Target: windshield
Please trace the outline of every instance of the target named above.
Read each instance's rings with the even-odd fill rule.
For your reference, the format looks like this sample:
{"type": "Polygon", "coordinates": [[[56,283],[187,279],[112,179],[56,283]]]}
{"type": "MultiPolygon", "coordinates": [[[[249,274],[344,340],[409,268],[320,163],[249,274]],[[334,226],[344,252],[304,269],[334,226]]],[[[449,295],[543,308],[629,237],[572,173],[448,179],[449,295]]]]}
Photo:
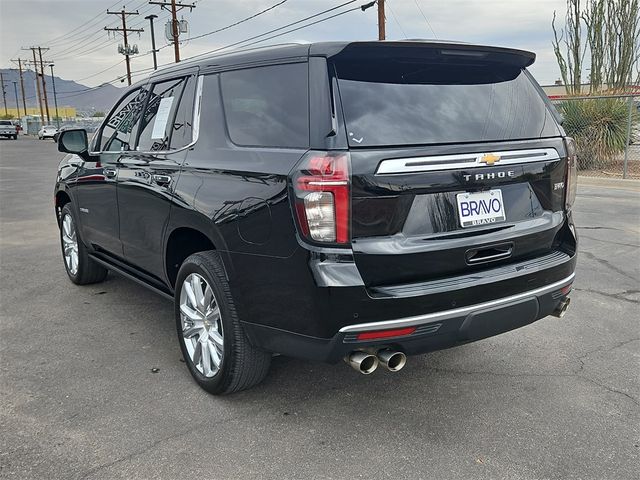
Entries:
{"type": "Polygon", "coordinates": [[[0,125],[5,126],[12,126],[13,124],[9,121],[0,121],[0,125]]]}
{"type": "Polygon", "coordinates": [[[467,63],[433,62],[413,58],[387,59],[351,59],[334,62],[351,147],[477,142],[538,138],[559,135],[559,131],[544,101],[525,71],[520,67],[492,62],[471,61],[467,63]]]}

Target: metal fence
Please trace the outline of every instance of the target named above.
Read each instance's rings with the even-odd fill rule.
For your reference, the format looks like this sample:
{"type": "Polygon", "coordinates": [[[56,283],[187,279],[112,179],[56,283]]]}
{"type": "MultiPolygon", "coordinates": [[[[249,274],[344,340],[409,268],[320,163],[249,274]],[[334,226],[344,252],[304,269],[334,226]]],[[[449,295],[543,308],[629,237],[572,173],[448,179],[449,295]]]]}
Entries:
{"type": "Polygon", "coordinates": [[[640,95],[617,95],[615,96],[596,96],[568,97],[552,99],[554,105],[563,118],[563,126],[568,135],[577,141],[579,175],[615,178],[631,178],[640,179],[640,95]]]}

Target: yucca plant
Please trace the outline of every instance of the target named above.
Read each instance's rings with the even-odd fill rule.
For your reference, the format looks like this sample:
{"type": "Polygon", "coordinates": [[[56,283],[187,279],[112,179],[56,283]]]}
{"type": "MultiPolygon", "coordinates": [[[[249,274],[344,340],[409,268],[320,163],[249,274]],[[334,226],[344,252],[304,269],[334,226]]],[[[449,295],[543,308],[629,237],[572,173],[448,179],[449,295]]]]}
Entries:
{"type": "Polygon", "coordinates": [[[576,140],[578,152],[578,169],[589,170],[605,167],[624,151],[626,147],[629,110],[627,100],[618,98],[606,99],[595,99],[567,100],[561,103],[558,107],[564,118],[563,126],[567,133],[576,140]]]}

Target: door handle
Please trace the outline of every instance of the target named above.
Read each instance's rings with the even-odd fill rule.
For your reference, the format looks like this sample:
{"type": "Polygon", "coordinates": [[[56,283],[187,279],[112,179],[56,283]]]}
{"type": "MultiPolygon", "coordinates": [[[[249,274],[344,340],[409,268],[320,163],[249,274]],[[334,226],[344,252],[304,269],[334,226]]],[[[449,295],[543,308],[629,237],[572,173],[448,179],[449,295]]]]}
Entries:
{"type": "Polygon", "coordinates": [[[117,173],[117,170],[114,168],[104,168],[104,175],[109,178],[112,178],[116,177],[117,173]]]}
{"type": "Polygon", "coordinates": [[[168,186],[171,182],[171,176],[167,175],[157,174],[153,174],[152,177],[153,182],[160,186],[168,186]]]}

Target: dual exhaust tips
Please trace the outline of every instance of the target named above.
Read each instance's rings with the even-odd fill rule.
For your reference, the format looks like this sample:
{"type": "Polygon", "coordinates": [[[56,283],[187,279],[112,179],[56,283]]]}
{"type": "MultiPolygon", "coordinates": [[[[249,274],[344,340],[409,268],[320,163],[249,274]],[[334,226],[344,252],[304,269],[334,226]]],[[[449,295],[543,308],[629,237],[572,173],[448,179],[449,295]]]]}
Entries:
{"type": "MultiPolygon", "coordinates": [[[[393,373],[399,371],[406,365],[407,358],[405,354],[401,352],[389,349],[384,349],[375,353],[371,353],[364,351],[354,351],[344,358],[345,362],[354,369],[362,374],[367,375],[371,374],[377,369],[380,364],[393,373]]],[[[551,315],[561,318],[564,316],[570,304],[570,298],[564,298],[558,305],[551,315]]]]}
{"type": "Polygon", "coordinates": [[[381,363],[388,371],[395,372],[400,370],[405,366],[407,358],[404,353],[388,349],[378,351],[376,354],[369,353],[362,351],[354,351],[345,358],[345,362],[357,371],[365,375],[373,373],[381,363]]]}

